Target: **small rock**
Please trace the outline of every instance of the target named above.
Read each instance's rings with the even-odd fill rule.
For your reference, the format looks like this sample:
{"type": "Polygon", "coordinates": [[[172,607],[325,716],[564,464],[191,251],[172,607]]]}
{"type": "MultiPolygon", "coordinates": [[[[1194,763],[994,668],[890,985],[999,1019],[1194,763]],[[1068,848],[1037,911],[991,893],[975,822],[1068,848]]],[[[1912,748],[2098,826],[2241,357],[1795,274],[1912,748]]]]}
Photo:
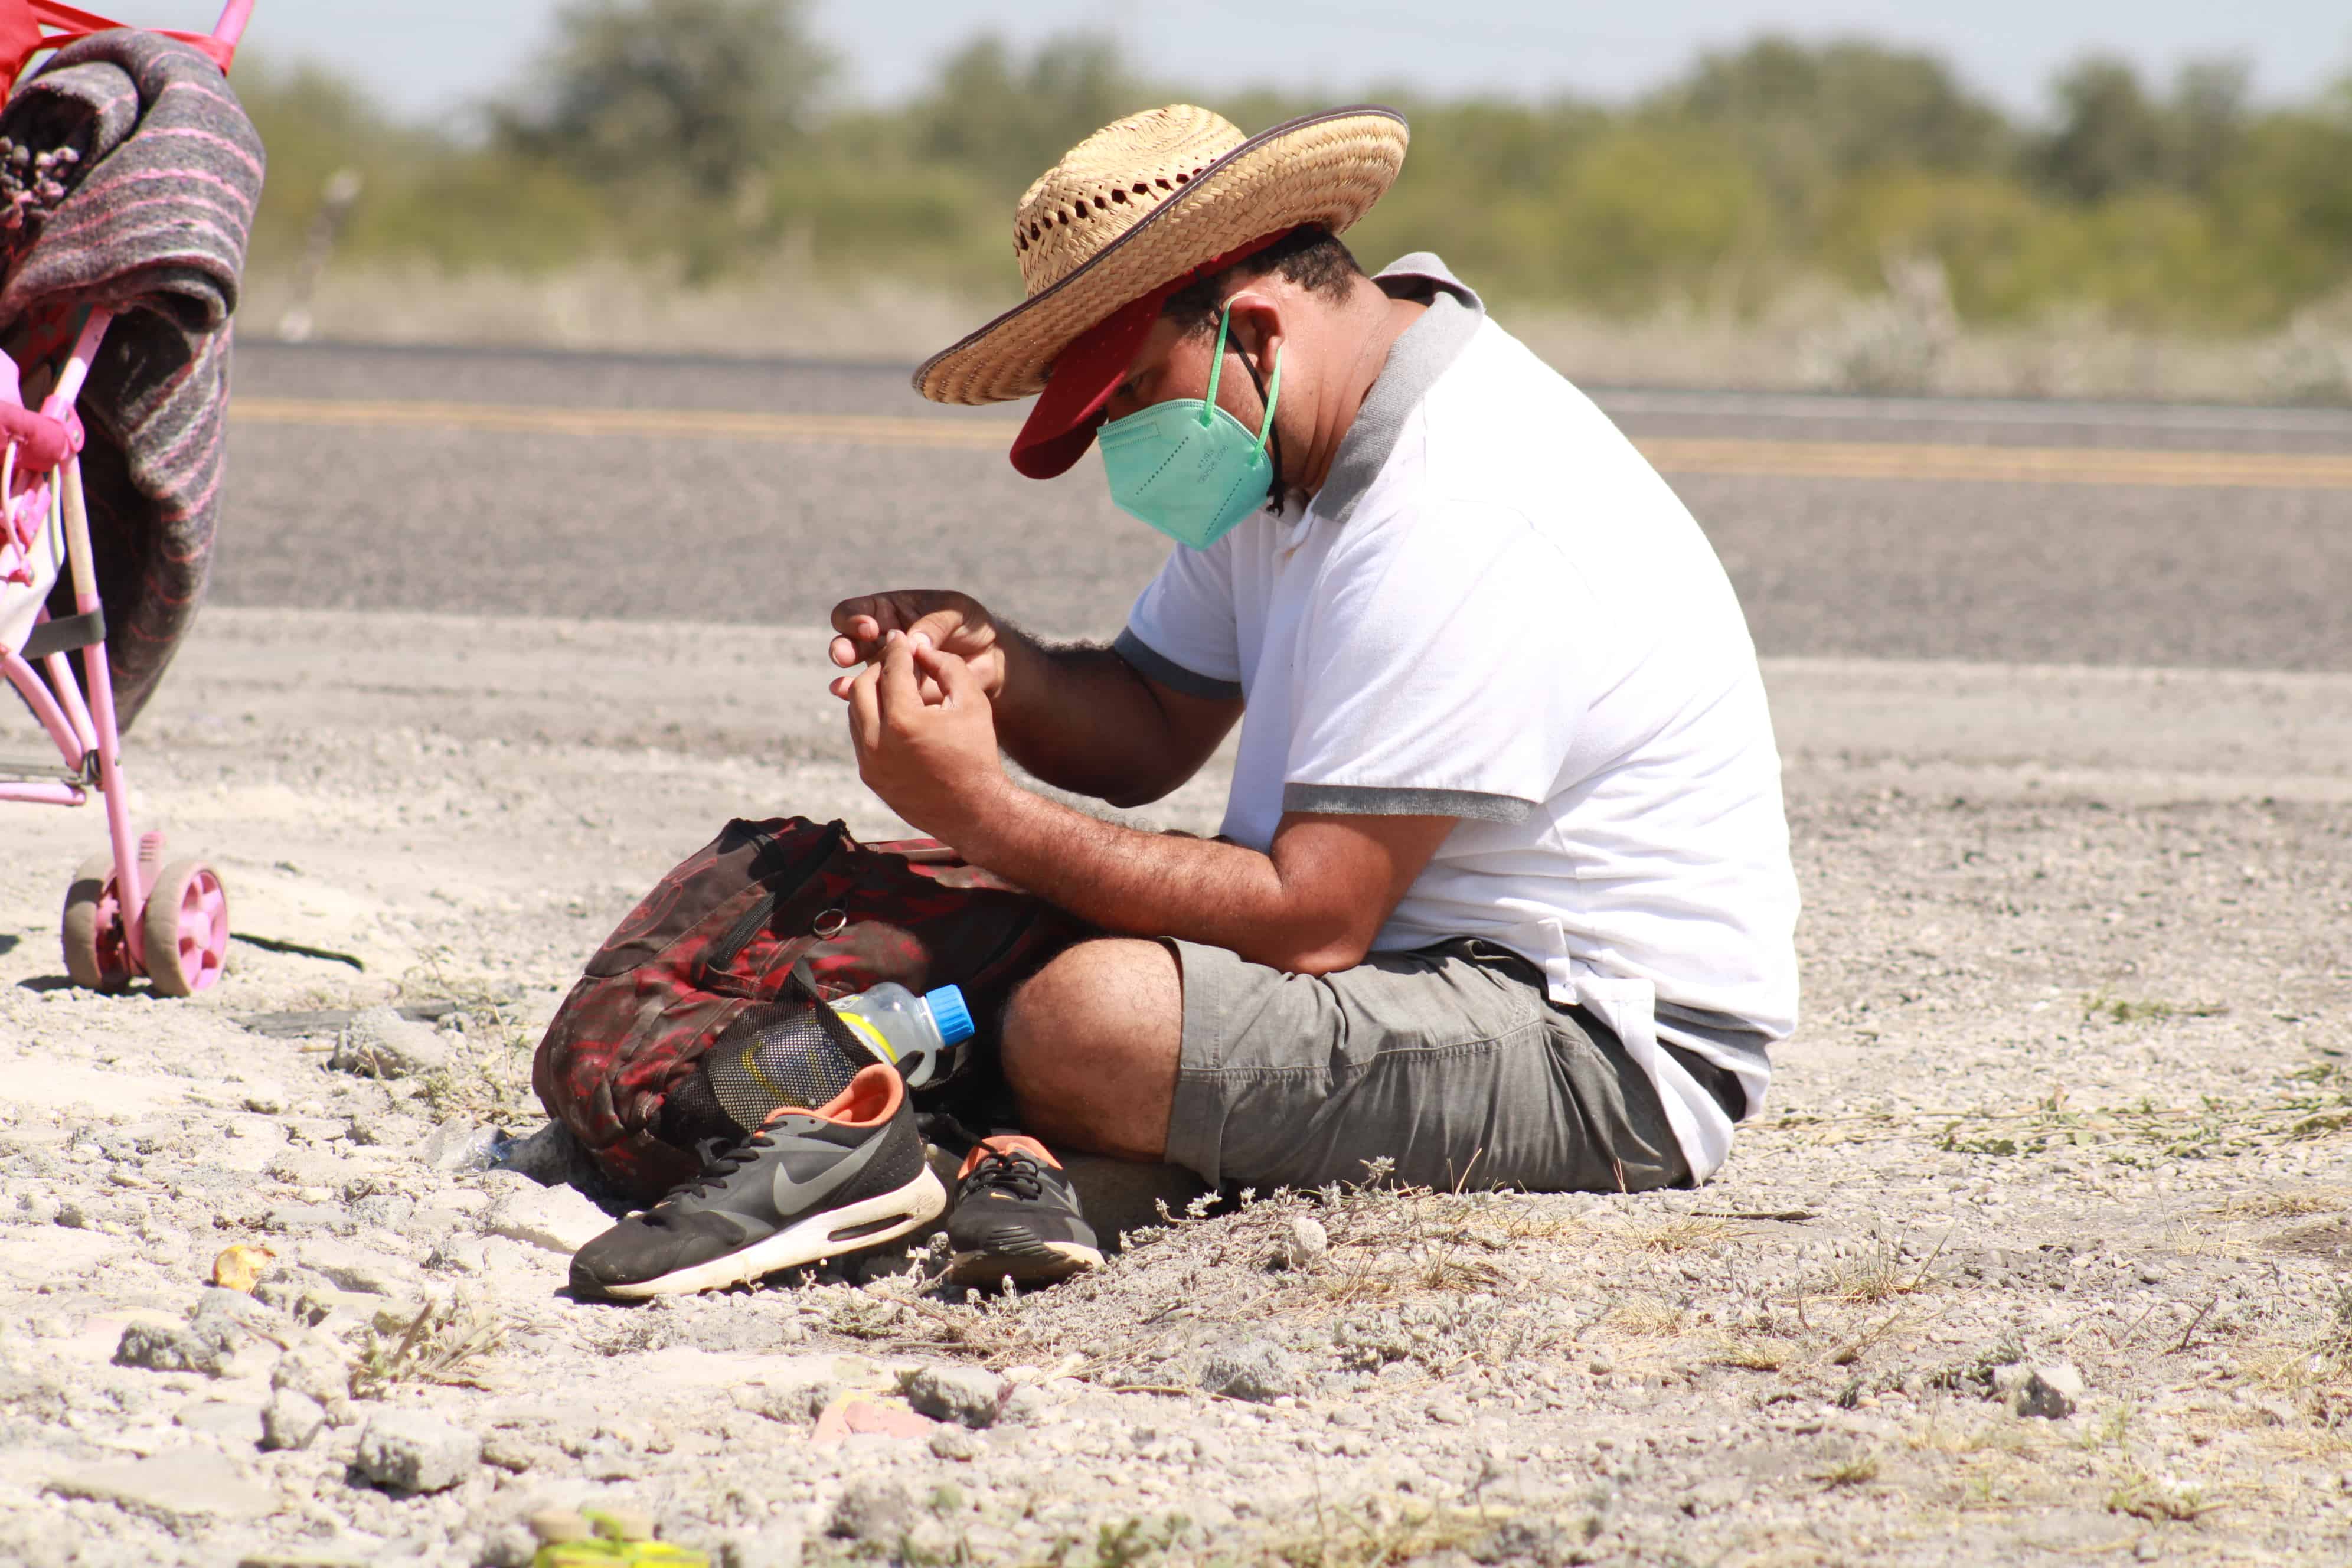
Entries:
{"type": "Polygon", "coordinates": [[[113,1364],[161,1372],[191,1372],[216,1374],[225,1357],[220,1348],[189,1329],[136,1321],[125,1328],[111,1359],[113,1364]]]}
{"type": "Polygon", "coordinates": [[[446,1069],[451,1061],[450,1047],[431,1026],[404,1018],[392,1007],[381,1006],[361,1011],[342,1030],[327,1065],[332,1069],[381,1079],[407,1079],[446,1069]]]}
{"type": "Polygon", "coordinates": [[[556,1544],[589,1541],[594,1532],[585,1517],[574,1510],[562,1507],[548,1507],[530,1514],[527,1523],[530,1534],[542,1543],[556,1544]]]}
{"type": "Polygon", "coordinates": [[[720,1540],[714,1561],[718,1568],[801,1568],[804,1552],[803,1535],[796,1526],[771,1525],[762,1530],[733,1531],[720,1540]]]}
{"type": "Polygon", "coordinates": [[[248,1482],[226,1457],[202,1449],[181,1449],[134,1461],[88,1466],[51,1479],[47,1489],[62,1495],[112,1502],[128,1510],[177,1528],[196,1520],[257,1519],[277,1510],[280,1502],[275,1491],[248,1482]]]}
{"type": "Polygon", "coordinates": [[[497,1162],[496,1168],[520,1173],[545,1186],[568,1185],[585,1191],[597,1190],[603,1177],[592,1156],[567,1126],[559,1121],[551,1121],[532,1133],[512,1143],[497,1162]]]}
{"type": "Polygon", "coordinates": [[[268,1450],[299,1450],[306,1448],[327,1423],[327,1412],[320,1402],[292,1388],[277,1388],[262,1412],[260,1447],[268,1450]]]}
{"type": "Polygon", "coordinates": [[[18,1220],[26,1225],[47,1225],[58,1223],[62,1207],[57,1200],[46,1194],[26,1192],[18,1198],[18,1220]]]}
{"type": "Polygon", "coordinates": [[[901,1389],[913,1410],[942,1421],[951,1421],[971,1429],[986,1428],[996,1421],[1003,1406],[1006,1386],[1001,1379],[982,1368],[934,1364],[919,1368],[901,1378],[901,1389]]]}
{"type": "Polygon", "coordinates": [[[844,1391],[832,1377],[814,1375],[806,1379],[776,1384],[740,1384],[730,1391],[730,1399],[737,1408],[789,1425],[801,1425],[814,1421],[844,1391]]]}
{"type": "Polygon", "coordinates": [[[486,1534],[478,1554],[480,1568],[533,1568],[539,1544],[529,1531],[520,1524],[508,1524],[493,1529],[486,1534]]]}
{"type": "Polygon", "coordinates": [[[353,1199],[351,1204],[352,1216],[363,1227],[407,1234],[418,1210],[414,1200],[396,1194],[373,1194],[353,1199]]]}
{"type": "Polygon", "coordinates": [[[184,1407],[174,1415],[174,1425],[189,1430],[210,1434],[228,1442],[259,1445],[264,1435],[264,1409],[259,1405],[230,1400],[205,1400],[184,1407]]]}
{"type": "Polygon", "coordinates": [[[2014,1396],[2013,1407],[2019,1415],[2059,1420],[2074,1414],[2086,1389],[2081,1374],[2071,1363],[2060,1363],[2033,1368],[2014,1396]]]}
{"type": "Polygon", "coordinates": [[[1307,1269],[1322,1260],[1329,1251],[1328,1235],[1324,1226],[1313,1216],[1302,1215],[1294,1218],[1285,1243],[1285,1261],[1292,1269],[1307,1269]]]}
{"type": "Polygon", "coordinates": [[[268,1211],[263,1223],[268,1229],[285,1234],[325,1233],[348,1234],[356,1228],[356,1221],[345,1211],[304,1204],[279,1205],[268,1211]]]}
{"type": "Polygon", "coordinates": [[[524,1473],[542,1465],[550,1455],[550,1451],[531,1443],[512,1431],[494,1431],[484,1436],[483,1463],[513,1474],[524,1473]]]}
{"type": "Polygon", "coordinates": [[[443,1122],[416,1147],[417,1158],[430,1168],[449,1172],[488,1169],[493,1163],[501,1142],[498,1130],[455,1116],[443,1122]]]}
{"type": "Polygon", "coordinates": [[[1470,1411],[1459,1401],[1444,1394],[1431,1398],[1426,1406],[1426,1414],[1431,1421],[1452,1426],[1466,1426],[1471,1418],[1470,1411]]]}
{"type": "Polygon", "coordinates": [[[364,1295],[404,1297],[415,1291],[423,1279],[419,1267],[406,1259],[355,1245],[325,1240],[314,1240],[304,1244],[299,1265],[327,1280],[338,1289],[364,1295]]]}
{"type": "Polygon", "coordinates": [[[278,1342],[290,1326],[265,1303],[236,1290],[215,1286],[204,1289],[191,1316],[191,1331],[226,1354],[258,1342],[278,1342]]]}
{"type": "Polygon", "coordinates": [[[484,1215],[483,1231],[568,1257],[613,1226],[613,1220],[582,1194],[569,1187],[528,1187],[502,1194],[484,1215]]]}
{"type": "Polygon", "coordinates": [[[1281,1346],[1269,1340],[1256,1338],[1234,1348],[1213,1352],[1203,1364],[1199,1378],[1200,1386],[1211,1393],[1262,1404],[1297,1392],[1298,1377],[1291,1357],[1281,1346]]]}
{"type": "Polygon", "coordinates": [[[1053,1397],[1033,1383],[1019,1383],[1007,1392],[998,1421],[999,1426],[1034,1424],[1044,1419],[1054,1405],[1053,1397]]]}
{"type": "Polygon", "coordinates": [[[644,1510],[617,1505],[594,1509],[600,1533],[611,1539],[625,1542],[653,1541],[655,1534],[654,1521],[644,1510]]]}
{"type": "Polygon", "coordinates": [[[954,1461],[971,1461],[983,1453],[983,1444],[972,1433],[959,1426],[942,1425],[930,1436],[929,1446],[935,1457],[954,1461]]]}
{"type": "Polygon", "coordinates": [[[361,1473],[378,1485],[391,1490],[411,1493],[438,1492],[456,1485],[480,1462],[481,1441],[474,1433],[420,1411],[383,1411],[371,1417],[360,1436],[354,1464],[361,1473]]]}
{"type": "Polygon", "coordinates": [[[381,1112],[364,1112],[352,1118],[350,1126],[350,1142],[358,1146],[399,1149],[414,1147],[431,1132],[432,1125],[423,1119],[401,1112],[389,1110],[381,1112]]]}
{"type": "Polygon", "coordinates": [[[858,1541],[895,1545],[911,1526],[916,1519],[916,1500],[905,1484],[889,1477],[860,1476],[851,1479],[836,1502],[828,1527],[829,1534],[858,1541]]]}

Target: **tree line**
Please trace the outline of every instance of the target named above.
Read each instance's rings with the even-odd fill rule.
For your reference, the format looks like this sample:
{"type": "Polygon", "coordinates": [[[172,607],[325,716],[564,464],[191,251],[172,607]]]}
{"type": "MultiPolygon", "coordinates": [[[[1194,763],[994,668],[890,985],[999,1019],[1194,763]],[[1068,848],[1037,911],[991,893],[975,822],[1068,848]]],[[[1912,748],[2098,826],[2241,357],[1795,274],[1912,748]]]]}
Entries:
{"type": "MultiPolygon", "coordinates": [[[[1993,324],[2084,311],[2121,326],[2221,332],[2267,329],[2352,289],[2352,76],[2308,103],[2257,104],[2242,64],[2200,61],[2157,83],[2117,58],[2084,58],[2053,81],[2043,115],[2007,114],[1933,55],[1865,41],[1813,44],[1770,37],[1700,56],[1676,79],[1632,103],[1373,92],[1411,118],[1413,145],[1399,186],[1350,238],[1368,262],[1429,247],[1496,298],[1632,314],[1683,307],[1752,313],[1808,281],[1872,291],[1898,259],[1939,262],[1962,320],[1993,324]]],[[[882,273],[998,299],[1013,282],[1010,212],[1026,184],[1084,134],[1122,113],[1171,100],[1203,101],[1250,132],[1326,104],[1274,88],[1213,95],[1152,79],[1104,36],[1073,33],[1025,49],[981,35],[949,54],[912,98],[885,108],[843,103],[840,63],[810,35],[802,0],[572,0],[537,61],[487,109],[486,135],[395,122],[351,84],[310,67],[253,71],[239,87],[272,152],[271,183],[255,239],[259,265],[297,253],[332,172],[353,167],[366,177],[341,253],[472,268],[542,269],[598,255],[644,258],[704,281],[786,260],[813,278],[882,273]]]]}

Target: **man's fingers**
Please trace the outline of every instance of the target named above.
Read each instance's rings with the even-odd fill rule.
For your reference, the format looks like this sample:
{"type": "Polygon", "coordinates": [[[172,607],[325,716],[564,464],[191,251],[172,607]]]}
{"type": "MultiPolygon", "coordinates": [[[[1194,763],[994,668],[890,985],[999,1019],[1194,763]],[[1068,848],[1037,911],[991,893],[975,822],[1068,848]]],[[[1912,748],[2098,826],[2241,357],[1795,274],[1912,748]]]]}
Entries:
{"type": "Polygon", "coordinates": [[[942,646],[967,626],[967,618],[961,609],[950,607],[933,610],[916,620],[907,630],[909,640],[919,647],[942,646]]]}
{"type": "Polygon", "coordinates": [[[962,658],[930,647],[918,647],[912,650],[913,662],[924,675],[935,681],[946,700],[952,701],[969,701],[982,697],[981,684],[962,658]]]}
{"type": "Polygon", "coordinates": [[[845,674],[835,678],[829,682],[828,689],[832,695],[844,700],[847,699],[857,677],[852,674],[845,674]]]}
{"type": "Polygon", "coordinates": [[[902,717],[922,704],[912,646],[905,636],[892,634],[885,645],[876,669],[881,714],[886,720],[902,717]]]}
{"type": "Polygon", "coordinates": [[[860,752],[869,752],[880,743],[882,730],[877,687],[879,677],[878,667],[869,666],[865,671],[848,679],[849,689],[847,692],[849,721],[854,740],[860,752]]]}
{"type": "Polygon", "coordinates": [[[847,635],[833,637],[828,649],[830,659],[835,666],[846,668],[858,663],[860,658],[856,646],[847,635]]]}

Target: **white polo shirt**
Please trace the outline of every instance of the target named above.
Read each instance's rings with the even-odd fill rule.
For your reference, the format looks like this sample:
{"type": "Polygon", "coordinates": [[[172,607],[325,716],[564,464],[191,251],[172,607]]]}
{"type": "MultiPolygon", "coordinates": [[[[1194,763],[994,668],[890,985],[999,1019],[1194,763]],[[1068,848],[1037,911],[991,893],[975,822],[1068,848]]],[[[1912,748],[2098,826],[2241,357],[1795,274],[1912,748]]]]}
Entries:
{"type": "Polygon", "coordinates": [[[1179,690],[1247,700],[1223,834],[1264,851],[1286,812],[1443,815],[1460,818],[1377,937],[1379,952],[1476,936],[1512,949],[1543,968],[1553,1000],[1599,1013],[1653,1079],[1696,1177],[1706,1180],[1728,1154],[1732,1125],[1720,1106],[1657,1042],[1661,1037],[1738,1075],[1752,1113],[1769,1081],[1766,1047],[1795,1027],[1795,889],[1772,731],[1753,646],[1729,582],[1696,522],[1655,471],[1589,399],[1499,327],[1434,256],[1415,254],[1379,275],[1383,289],[1432,303],[1397,342],[1312,502],[1255,514],[1204,552],[1179,548],[1139,600],[1116,647],[1142,672],[1179,690]]]}

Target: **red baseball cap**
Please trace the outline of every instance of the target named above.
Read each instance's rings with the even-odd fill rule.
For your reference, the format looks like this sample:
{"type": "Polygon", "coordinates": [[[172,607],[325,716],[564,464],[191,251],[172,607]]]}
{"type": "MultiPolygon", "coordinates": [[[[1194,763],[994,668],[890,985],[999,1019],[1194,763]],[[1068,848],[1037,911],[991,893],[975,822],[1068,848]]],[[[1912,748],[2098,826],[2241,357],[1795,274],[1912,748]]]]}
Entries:
{"type": "Polygon", "coordinates": [[[1169,297],[1203,278],[1211,277],[1275,243],[1292,231],[1285,229],[1258,238],[1204,262],[1124,307],[1073,341],[1053,362],[1046,384],[1011,447],[1011,464],[1025,478],[1055,478],[1075,465],[1094,440],[1095,433],[1106,420],[1106,404],[1128,374],[1169,297]]]}

